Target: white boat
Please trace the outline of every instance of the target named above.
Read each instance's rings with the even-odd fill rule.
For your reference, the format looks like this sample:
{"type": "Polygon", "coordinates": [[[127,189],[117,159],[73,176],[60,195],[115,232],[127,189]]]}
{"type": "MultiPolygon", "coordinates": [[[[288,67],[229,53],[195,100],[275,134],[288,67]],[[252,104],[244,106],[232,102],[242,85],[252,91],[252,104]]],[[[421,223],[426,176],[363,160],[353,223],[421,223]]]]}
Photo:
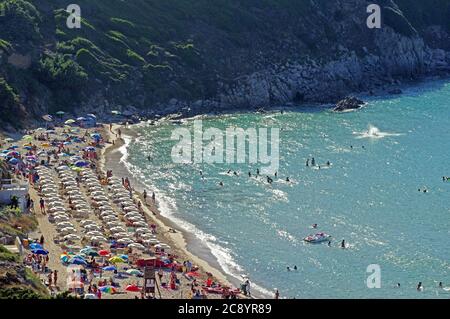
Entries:
{"type": "Polygon", "coordinates": [[[318,243],[326,241],[330,239],[331,237],[332,236],[325,233],[318,233],[314,235],[310,235],[304,238],[304,242],[305,241],[309,243],[318,243]]]}

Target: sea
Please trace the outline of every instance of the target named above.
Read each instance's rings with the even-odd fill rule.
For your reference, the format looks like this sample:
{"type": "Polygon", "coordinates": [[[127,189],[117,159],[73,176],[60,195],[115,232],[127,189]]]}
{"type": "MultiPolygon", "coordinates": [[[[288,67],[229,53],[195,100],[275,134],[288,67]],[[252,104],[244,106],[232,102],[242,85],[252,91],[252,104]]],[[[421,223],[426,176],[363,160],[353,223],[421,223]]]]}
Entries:
{"type": "Polygon", "coordinates": [[[404,88],[402,95],[364,96],[365,106],[357,111],[336,113],[328,106],[316,105],[278,108],[266,113],[242,112],[219,115],[206,115],[175,122],[163,119],[155,123],[141,123],[132,127],[138,136],[133,139],[127,138],[121,159],[131,173],[149,191],[155,192],[162,215],[170,219],[180,228],[193,236],[188,247],[193,252],[205,252],[237,286],[246,279],[250,279],[252,295],[272,299],[276,288],[284,298],[450,298],[450,181],[444,181],[443,176],[450,176],[450,80],[433,80],[404,88]],[[262,167],[262,163],[174,163],[172,152],[178,141],[172,138],[173,131],[182,128],[194,134],[195,120],[202,120],[203,129],[217,128],[223,131],[228,128],[279,128],[279,168],[269,184],[266,175],[256,177],[256,171],[262,167]],[[320,232],[330,235],[330,243],[311,244],[303,240],[306,236],[320,232]],[[317,166],[306,166],[306,161],[313,158],[317,166]],[[416,289],[420,281],[424,290],[416,289]],[[345,239],[345,248],[340,247],[345,239]]]}

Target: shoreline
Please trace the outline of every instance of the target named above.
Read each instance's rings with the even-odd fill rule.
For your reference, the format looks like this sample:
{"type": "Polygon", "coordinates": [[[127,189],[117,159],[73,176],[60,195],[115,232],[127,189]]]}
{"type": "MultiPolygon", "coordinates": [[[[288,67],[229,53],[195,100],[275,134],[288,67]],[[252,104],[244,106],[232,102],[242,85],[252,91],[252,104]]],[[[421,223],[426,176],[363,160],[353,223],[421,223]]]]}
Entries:
{"type": "MultiPolygon", "coordinates": [[[[144,210],[148,217],[155,221],[170,246],[172,247],[175,254],[185,256],[204,271],[211,273],[213,277],[223,285],[239,288],[240,283],[236,280],[231,279],[222,268],[217,260],[208,247],[201,247],[198,243],[198,238],[181,227],[176,224],[176,222],[162,215],[157,206],[150,204],[151,199],[147,198],[147,205],[143,205],[144,210]],[[169,232],[169,229],[175,229],[176,233],[169,232]],[[191,249],[194,245],[197,249],[191,249]]],[[[141,201],[144,202],[142,193],[146,186],[139,180],[132,175],[121,159],[123,155],[119,148],[124,147],[126,138],[132,138],[136,136],[135,132],[130,128],[126,128],[123,125],[113,124],[113,132],[120,127],[123,136],[116,139],[114,145],[110,143],[101,151],[99,163],[101,171],[106,174],[106,170],[112,170],[115,177],[127,176],[131,182],[135,191],[141,201]]],[[[104,124],[103,131],[110,141],[114,137],[113,135],[104,124]]],[[[151,191],[147,190],[149,195],[151,191]]]]}

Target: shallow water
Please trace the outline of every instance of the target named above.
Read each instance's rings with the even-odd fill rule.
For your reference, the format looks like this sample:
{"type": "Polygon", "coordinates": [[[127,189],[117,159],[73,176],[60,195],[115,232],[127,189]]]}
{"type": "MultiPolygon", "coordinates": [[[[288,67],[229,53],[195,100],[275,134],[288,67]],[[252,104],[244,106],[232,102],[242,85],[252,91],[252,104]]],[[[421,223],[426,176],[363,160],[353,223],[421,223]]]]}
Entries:
{"type": "Polygon", "coordinates": [[[244,113],[203,118],[203,127],[280,127],[280,168],[273,184],[269,186],[264,179],[248,178],[247,171],[255,172],[259,165],[239,164],[173,164],[170,154],[175,142],[169,139],[174,128],[184,127],[192,129],[193,119],[180,126],[166,122],[155,126],[144,124],[136,126],[139,138],[128,145],[127,164],[132,173],[151,189],[156,190],[163,213],[196,234],[210,249],[228,275],[238,278],[243,274],[248,274],[253,284],[252,289],[271,296],[276,287],[284,297],[309,298],[450,298],[450,293],[436,288],[439,281],[450,287],[450,182],[442,182],[442,175],[450,176],[450,82],[437,81],[406,89],[404,95],[367,98],[369,105],[355,112],[336,114],[325,108],[296,108],[281,113],[257,114],[244,113]],[[310,245],[301,239],[315,231],[309,226],[315,223],[333,238],[331,248],[326,244],[310,245]],[[381,289],[369,289],[366,284],[368,264],[378,264],[381,268],[381,289]],[[305,166],[306,159],[314,157],[322,169],[314,169],[305,166]],[[420,280],[426,288],[420,294],[415,288],[420,280]],[[227,175],[229,169],[240,171],[240,176],[227,175]],[[339,248],[341,239],[346,239],[347,249],[339,248]],[[298,266],[298,271],[287,272],[286,267],[298,266]],[[328,160],[332,163],[330,169],[324,165],[328,160]],[[419,192],[418,188],[427,189],[427,193],[419,192]],[[402,288],[393,288],[398,281],[402,288]],[[217,185],[222,180],[224,187],[217,185]],[[288,176],[290,183],[284,181],[288,176]]]}

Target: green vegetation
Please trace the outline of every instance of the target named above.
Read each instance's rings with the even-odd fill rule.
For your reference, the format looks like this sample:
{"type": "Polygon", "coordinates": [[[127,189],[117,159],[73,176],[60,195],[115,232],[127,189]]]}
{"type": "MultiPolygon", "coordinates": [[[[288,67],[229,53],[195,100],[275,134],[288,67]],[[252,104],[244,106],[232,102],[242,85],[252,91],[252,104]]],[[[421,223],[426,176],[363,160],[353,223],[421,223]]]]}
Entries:
{"type": "MultiPolygon", "coordinates": [[[[336,44],[342,44],[350,50],[360,51],[363,46],[371,49],[371,40],[366,33],[353,25],[353,19],[346,8],[338,8],[328,0],[248,0],[244,1],[230,0],[136,0],[130,1],[116,0],[102,1],[80,0],[76,2],[82,9],[82,28],[70,30],[66,24],[69,13],[65,12],[68,2],[61,0],[0,0],[0,4],[5,10],[5,16],[0,18],[0,51],[28,54],[32,59],[32,66],[26,70],[18,70],[7,63],[6,56],[0,57],[0,95],[5,98],[6,117],[0,118],[7,121],[22,108],[23,117],[35,111],[73,110],[81,104],[91,103],[91,108],[96,107],[90,100],[92,96],[100,94],[112,104],[125,105],[147,108],[158,102],[166,102],[172,98],[193,100],[216,97],[219,85],[230,84],[234,79],[258,70],[263,66],[311,57],[318,61],[327,61],[336,55],[336,44]],[[351,32],[336,32],[336,22],[349,24],[351,32]],[[19,105],[18,96],[23,97],[23,105],[19,105]]],[[[420,33],[427,26],[438,24],[450,31],[450,3],[446,0],[379,0],[384,9],[385,23],[404,35],[414,36],[414,29],[420,33]]]]}
{"type": "Polygon", "coordinates": [[[0,261],[16,262],[20,262],[20,259],[18,255],[10,252],[4,246],[0,245],[0,261]]]}

